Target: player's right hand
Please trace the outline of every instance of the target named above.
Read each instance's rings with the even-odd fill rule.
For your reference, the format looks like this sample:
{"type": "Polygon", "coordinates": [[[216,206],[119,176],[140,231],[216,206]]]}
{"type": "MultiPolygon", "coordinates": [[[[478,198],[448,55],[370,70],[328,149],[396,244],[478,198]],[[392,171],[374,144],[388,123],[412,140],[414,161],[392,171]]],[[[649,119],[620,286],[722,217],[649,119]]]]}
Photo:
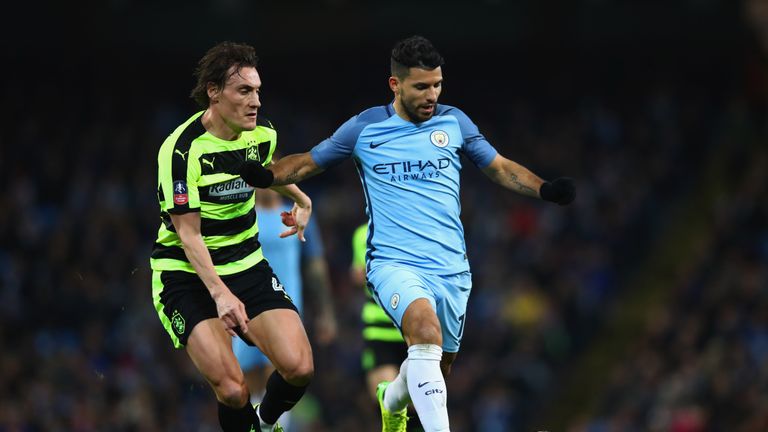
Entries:
{"type": "Polygon", "coordinates": [[[244,305],[231,291],[227,291],[214,298],[217,309],[217,314],[224,324],[227,333],[234,337],[236,334],[235,329],[239,327],[242,333],[247,333],[248,329],[247,325],[249,320],[247,316],[244,305]]]}
{"type": "Polygon", "coordinates": [[[290,228],[279,235],[280,238],[285,238],[293,235],[297,235],[300,241],[305,242],[304,232],[308,223],[312,211],[311,206],[301,207],[297,204],[295,204],[290,212],[281,212],[281,219],[283,224],[290,228]]]}
{"type": "Polygon", "coordinates": [[[296,225],[296,222],[294,217],[292,213],[291,212],[283,211],[280,215],[282,224],[288,227],[292,227],[296,225]]]}

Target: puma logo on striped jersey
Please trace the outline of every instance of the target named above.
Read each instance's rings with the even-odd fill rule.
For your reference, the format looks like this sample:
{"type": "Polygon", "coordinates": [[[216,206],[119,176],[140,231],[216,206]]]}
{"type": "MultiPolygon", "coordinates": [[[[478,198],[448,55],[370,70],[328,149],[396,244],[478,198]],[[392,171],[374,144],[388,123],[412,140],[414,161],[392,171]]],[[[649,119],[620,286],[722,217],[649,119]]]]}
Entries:
{"type": "Polygon", "coordinates": [[[182,159],[186,161],[186,156],[188,152],[182,152],[178,149],[175,149],[174,153],[175,153],[179,154],[182,158],[182,159]]]}

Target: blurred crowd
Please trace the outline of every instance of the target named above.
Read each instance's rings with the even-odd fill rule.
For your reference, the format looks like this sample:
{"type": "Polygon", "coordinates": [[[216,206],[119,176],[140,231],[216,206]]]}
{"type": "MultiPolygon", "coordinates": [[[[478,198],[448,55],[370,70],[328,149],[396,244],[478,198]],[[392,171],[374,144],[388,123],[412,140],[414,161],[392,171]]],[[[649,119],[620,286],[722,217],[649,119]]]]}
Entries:
{"type": "MultiPolygon", "coordinates": [[[[5,96],[21,105],[0,107],[2,116],[13,127],[0,136],[0,210],[0,432],[65,431],[218,431],[213,395],[183,351],[174,351],[151,303],[148,257],[159,223],[156,195],[156,152],[164,137],[193,112],[182,91],[164,99],[138,100],[142,83],[125,83],[119,94],[109,94],[111,71],[94,64],[86,68],[59,66],[55,74],[66,86],[43,86],[46,71],[31,72],[26,85],[4,82],[5,96]],[[35,104],[42,99],[67,102],[48,112],[35,104]]],[[[564,96],[544,86],[485,110],[484,95],[465,90],[446,94],[443,102],[463,108],[500,152],[546,178],[566,175],[577,180],[578,198],[571,207],[559,207],[502,190],[466,161],[462,193],[462,212],[474,284],[462,348],[448,381],[452,430],[494,432],[531,430],[534,413],[545,411],[574,359],[586,349],[602,323],[605,311],[650,249],[675,204],[692,195],[703,174],[702,159],[724,143],[724,130],[733,130],[732,112],[752,109],[729,81],[700,92],[702,83],[674,77],[639,82],[619,77],[607,86],[584,86],[564,96]]],[[[632,359],[616,366],[597,415],[583,420],[585,430],[669,430],[680,432],[715,430],[766,430],[768,371],[768,256],[766,151],[758,159],[745,151],[738,167],[751,167],[736,196],[725,196],[717,208],[718,230],[674,292],[674,301],[650,315],[646,336],[637,342],[632,359]]],[[[345,163],[301,185],[313,198],[331,270],[341,335],[331,346],[315,346],[316,376],[304,400],[294,409],[294,431],[371,431],[379,428],[376,408],[366,395],[360,360],[361,341],[359,313],[365,294],[349,280],[352,230],[364,220],[363,198],[353,165],[345,163]]],[[[282,154],[304,151],[365,106],[359,97],[323,110],[274,98],[260,111],[277,125],[282,154]]],[[[305,320],[312,338],[311,319],[305,320]]]]}
{"type": "Polygon", "coordinates": [[[692,260],[675,275],[675,283],[667,287],[669,301],[647,312],[647,324],[640,338],[632,343],[625,361],[615,365],[610,372],[610,386],[601,396],[597,415],[576,425],[573,430],[588,431],[663,431],[686,432],[725,431],[755,432],[768,430],[768,151],[766,136],[765,110],[756,123],[734,131],[743,139],[733,141],[734,156],[714,181],[727,186],[719,189],[714,205],[698,217],[710,221],[711,231],[701,233],[701,247],[688,252],[692,260]]]}

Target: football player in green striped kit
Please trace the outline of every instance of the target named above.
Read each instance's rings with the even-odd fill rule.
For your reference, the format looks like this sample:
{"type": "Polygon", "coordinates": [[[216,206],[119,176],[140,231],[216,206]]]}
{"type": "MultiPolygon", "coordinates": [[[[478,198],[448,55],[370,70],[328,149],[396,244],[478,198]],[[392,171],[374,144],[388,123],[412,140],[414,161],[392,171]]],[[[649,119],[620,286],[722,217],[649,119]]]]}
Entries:
{"type": "MultiPolygon", "coordinates": [[[[263,255],[259,241],[253,189],[239,175],[241,165],[248,160],[269,166],[276,144],[276,131],[269,121],[259,116],[261,80],[256,68],[257,60],[254,49],[247,45],[224,42],[210,49],[200,61],[196,71],[197,83],[191,95],[204,110],[195,114],[170,134],[160,148],[158,156],[158,195],[162,221],[150,260],[153,271],[153,301],[160,319],[176,348],[184,348],[194,364],[211,386],[218,401],[220,425],[225,432],[283,431],[276,423],[280,415],[294,406],[303,395],[314,373],[311,348],[304,328],[294,305],[263,255]],[[236,334],[267,355],[276,369],[267,382],[265,395],[260,405],[252,406],[241,369],[232,350],[232,339],[236,334]]],[[[295,224],[280,236],[297,235],[303,242],[303,232],[311,213],[311,200],[294,185],[271,188],[294,201],[291,213],[295,224]]]]}

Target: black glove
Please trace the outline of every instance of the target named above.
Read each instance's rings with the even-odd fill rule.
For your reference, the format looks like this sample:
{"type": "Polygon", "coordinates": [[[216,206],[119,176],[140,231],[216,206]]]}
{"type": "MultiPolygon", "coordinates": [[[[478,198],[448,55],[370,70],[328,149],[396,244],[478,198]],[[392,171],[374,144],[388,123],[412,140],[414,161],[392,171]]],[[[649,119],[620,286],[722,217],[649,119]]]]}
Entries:
{"type": "Polygon", "coordinates": [[[575,197],[575,188],[573,180],[567,177],[561,177],[553,180],[544,182],[541,186],[539,193],[542,199],[547,201],[554,202],[560,205],[566,205],[571,203],[575,197]]]}
{"type": "Polygon", "coordinates": [[[274,176],[273,172],[265,168],[260,162],[252,161],[246,161],[240,167],[240,175],[245,182],[254,187],[259,188],[268,188],[274,183],[274,176]]]}

